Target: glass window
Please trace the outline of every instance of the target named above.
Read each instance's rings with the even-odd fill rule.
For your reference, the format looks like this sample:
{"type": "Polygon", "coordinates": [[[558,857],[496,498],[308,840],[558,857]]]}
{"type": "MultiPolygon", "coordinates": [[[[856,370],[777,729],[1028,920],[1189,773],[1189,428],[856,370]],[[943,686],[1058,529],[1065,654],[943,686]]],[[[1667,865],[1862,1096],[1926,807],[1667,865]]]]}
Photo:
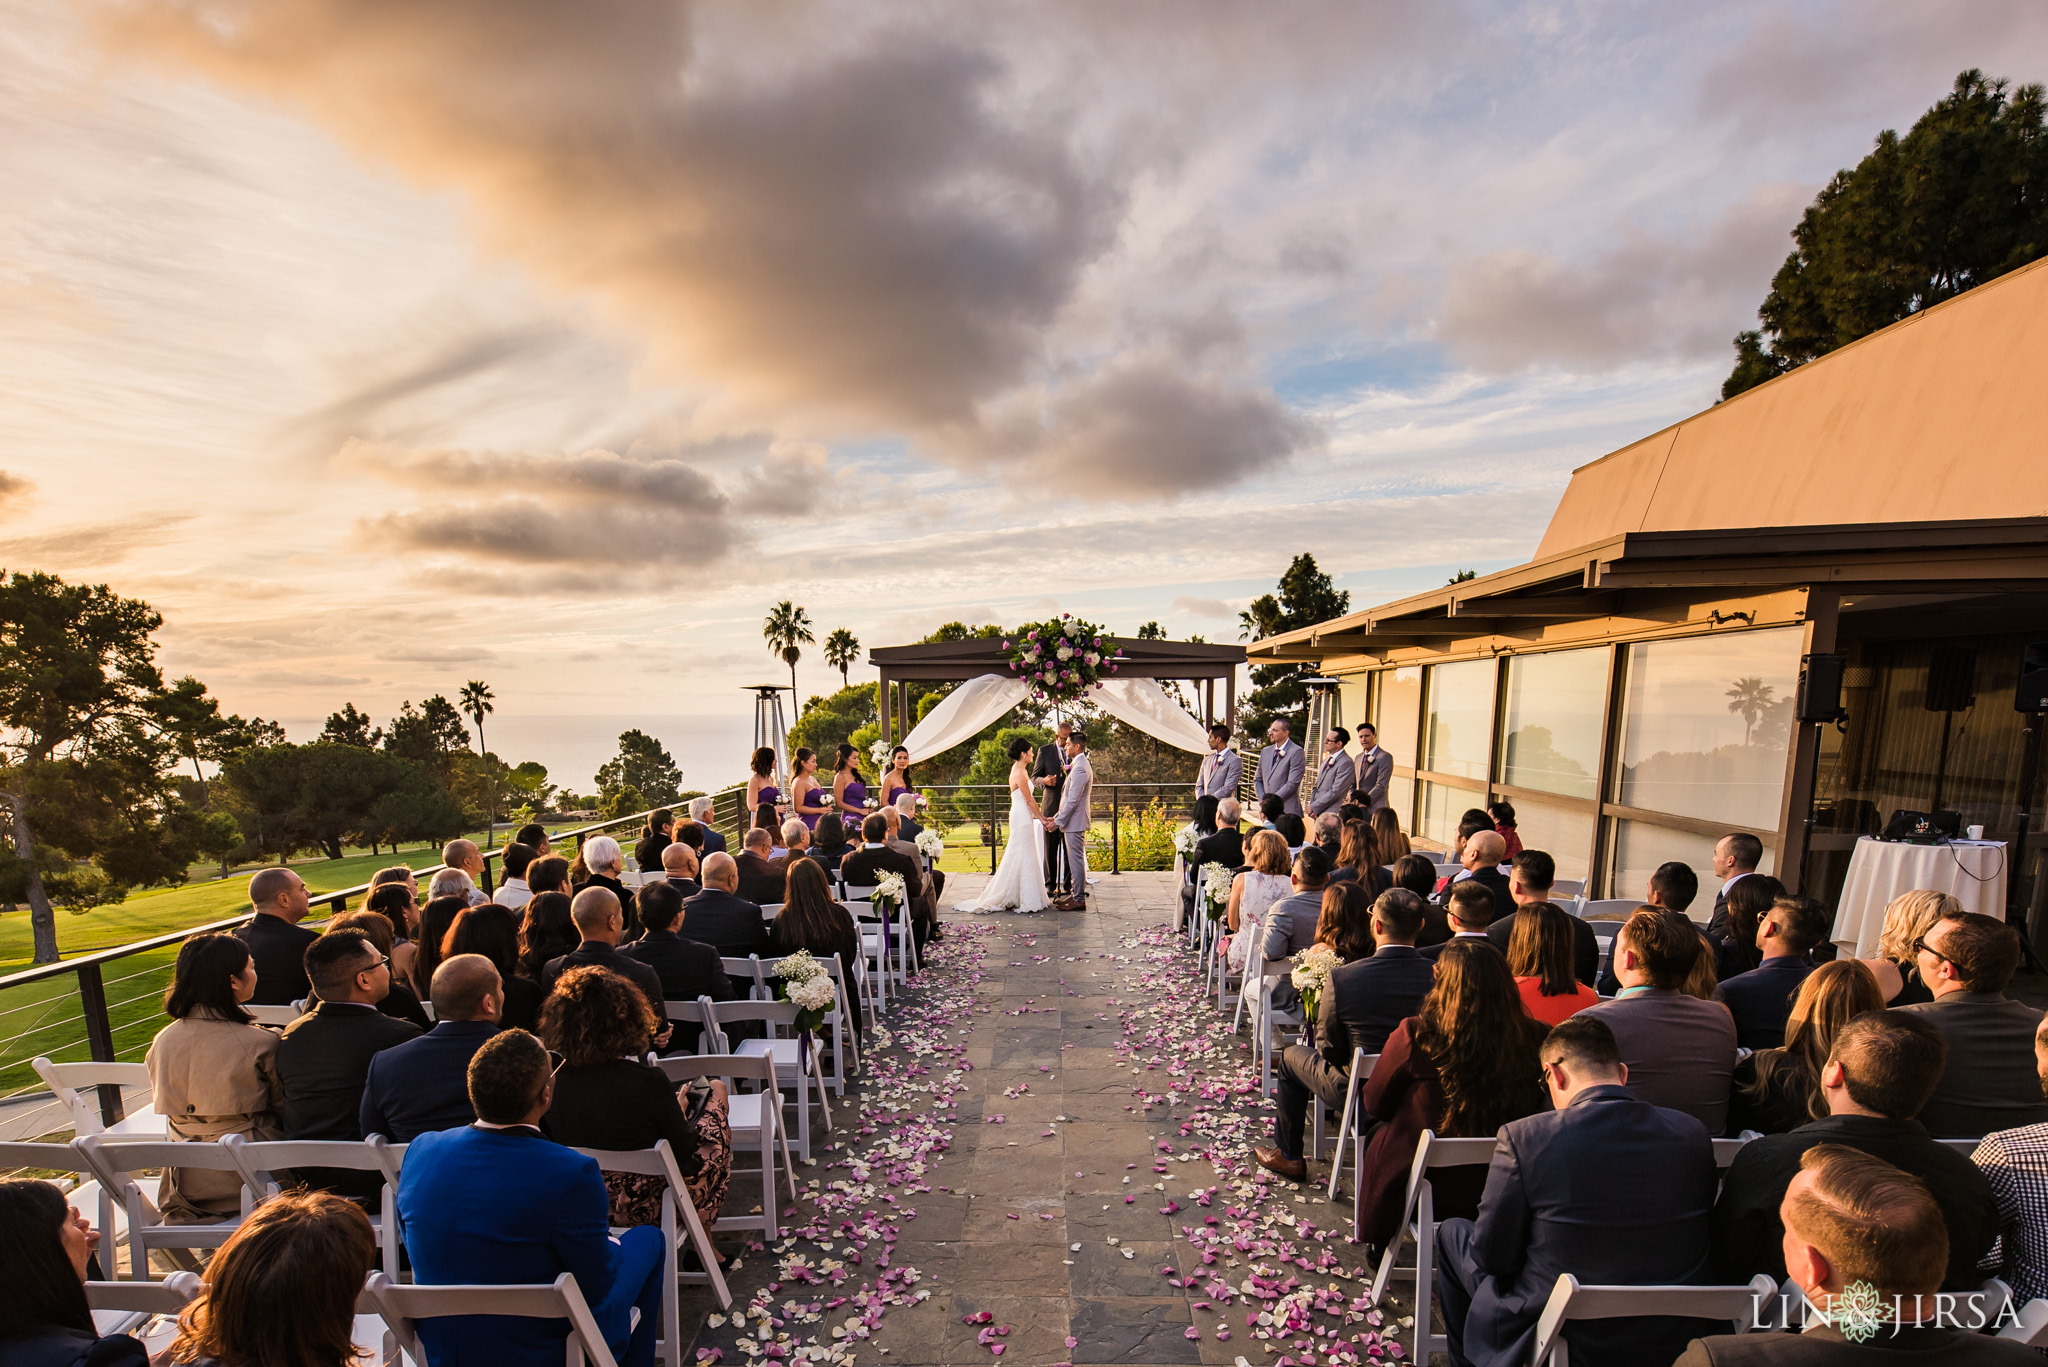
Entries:
{"type": "Polygon", "coordinates": [[[1777,827],[1789,743],[1802,633],[1794,628],[1635,644],[1628,649],[1618,792],[1620,804],[1767,829],[1777,827]]]}
{"type": "Polygon", "coordinates": [[[1347,753],[1355,756],[1359,749],[1356,734],[1359,725],[1371,718],[1367,707],[1370,675],[1362,673],[1340,677],[1337,689],[1337,704],[1338,722],[1353,733],[1353,739],[1347,746],[1347,753]]]}
{"type": "Polygon", "coordinates": [[[1409,666],[1380,672],[1380,691],[1377,726],[1381,746],[1388,751],[1396,765],[1414,767],[1417,762],[1417,739],[1421,699],[1422,670],[1420,666],[1409,666]]]}
{"type": "Polygon", "coordinates": [[[1597,797],[1597,780],[1610,651],[1603,648],[1514,656],[1509,661],[1506,687],[1502,783],[1589,799],[1597,797]]]}
{"type": "MultiPolygon", "coordinates": [[[[1688,864],[1700,878],[1700,893],[1687,913],[1703,921],[1710,912],[1718,888],[1713,881],[1711,859],[1717,836],[1696,835],[1639,821],[1617,820],[1613,824],[1613,846],[1607,896],[1640,898],[1646,893],[1649,877],[1660,864],[1674,860],[1688,864]]],[[[1759,872],[1772,872],[1775,866],[1775,851],[1766,846],[1759,872]]]]}
{"type": "Polygon", "coordinates": [[[1445,774],[1484,782],[1490,778],[1489,763],[1493,721],[1493,700],[1496,665],[1491,659],[1430,667],[1425,768],[1445,774]]]}
{"type": "Polygon", "coordinates": [[[1388,787],[1387,802],[1394,812],[1404,831],[1413,833],[1412,818],[1415,779],[1396,772],[1390,776],[1388,787]]]}
{"type": "Polygon", "coordinates": [[[1483,790],[1427,781],[1419,783],[1421,797],[1420,810],[1415,833],[1450,848],[1454,847],[1460,818],[1467,809],[1484,808],[1486,795],[1483,790]]]}
{"type": "Polygon", "coordinates": [[[1582,811],[1564,805],[1517,798],[1513,803],[1517,830],[1524,848],[1545,851],[1554,858],[1558,878],[1582,880],[1588,876],[1596,819],[1590,810],[1582,811]]]}

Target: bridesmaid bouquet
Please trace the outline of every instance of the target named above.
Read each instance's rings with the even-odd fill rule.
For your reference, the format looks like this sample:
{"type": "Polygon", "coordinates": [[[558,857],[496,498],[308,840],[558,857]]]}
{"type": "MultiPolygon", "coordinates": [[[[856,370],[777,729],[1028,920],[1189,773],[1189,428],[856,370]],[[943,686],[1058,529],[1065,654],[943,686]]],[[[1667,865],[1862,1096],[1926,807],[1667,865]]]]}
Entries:
{"type": "Polygon", "coordinates": [[[1315,1021],[1317,1004],[1322,993],[1329,987],[1331,971],[1341,963],[1332,947],[1318,943],[1295,956],[1295,966],[1290,975],[1290,980],[1300,993],[1303,1006],[1304,1020],[1311,1022],[1315,1021]]]}

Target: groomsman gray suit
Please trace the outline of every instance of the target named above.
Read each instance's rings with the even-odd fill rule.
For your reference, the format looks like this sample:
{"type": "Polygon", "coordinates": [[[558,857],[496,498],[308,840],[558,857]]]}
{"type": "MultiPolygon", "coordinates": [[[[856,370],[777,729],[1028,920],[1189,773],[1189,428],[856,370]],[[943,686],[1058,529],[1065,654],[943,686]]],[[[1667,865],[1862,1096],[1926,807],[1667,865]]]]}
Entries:
{"type": "Polygon", "coordinates": [[[1056,828],[1064,835],[1065,849],[1070,878],[1070,896],[1074,902],[1084,904],[1087,896],[1087,864],[1085,842],[1090,823],[1090,804],[1093,776],[1087,752],[1083,749],[1071,755],[1055,821],[1056,828]]]}
{"type": "Polygon", "coordinates": [[[1340,750],[1327,756],[1318,770],[1310,801],[1310,816],[1315,817],[1335,810],[1347,802],[1354,784],[1355,772],[1351,757],[1340,750]]]}
{"type": "Polygon", "coordinates": [[[1361,751],[1354,762],[1355,774],[1354,787],[1367,795],[1367,808],[1369,812],[1388,805],[1387,792],[1391,777],[1392,759],[1388,752],[1376,746],[1368,751],[1361,751]]]}
{"type": "Polygon", "coordinates": [[[1236,796],[1241,779],[1241,759],[1235,749],[1227,745],[1221,750],[1213,751],[1202,760],[1197,782],[1197,797],[1210,796],[1219,800],[1236,796]]]}
{"type": "Polygon", "coordinates": [[[1304,765],[1304,755],[1301,747],[1293,742],[1290,736],[1282,745],[1267,745],[1260,752],[1255,784],[1256,796],[1262,802],[1267,795],[1278,795],[1283,799],[1285,812],[1297,816],[1301,815],[1299,791],[1304,765]]]}

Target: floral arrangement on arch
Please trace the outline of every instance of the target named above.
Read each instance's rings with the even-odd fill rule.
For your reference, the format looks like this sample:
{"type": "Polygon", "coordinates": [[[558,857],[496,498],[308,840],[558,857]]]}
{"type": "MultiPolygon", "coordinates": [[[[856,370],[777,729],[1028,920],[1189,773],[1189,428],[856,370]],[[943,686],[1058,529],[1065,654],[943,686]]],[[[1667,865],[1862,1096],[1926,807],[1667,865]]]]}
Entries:
{"type": "Polygon", "coordinates": [[[1043,702],[1073,702],[1101,685],[1104,679],[1117,673],[1122,654],[1107,647],[1101,627],[1064,614],[1060,619],[1021,626],[1015,637],[1002,640],[1010,671],[1030,685],[1032,699],[1043,702]]]}

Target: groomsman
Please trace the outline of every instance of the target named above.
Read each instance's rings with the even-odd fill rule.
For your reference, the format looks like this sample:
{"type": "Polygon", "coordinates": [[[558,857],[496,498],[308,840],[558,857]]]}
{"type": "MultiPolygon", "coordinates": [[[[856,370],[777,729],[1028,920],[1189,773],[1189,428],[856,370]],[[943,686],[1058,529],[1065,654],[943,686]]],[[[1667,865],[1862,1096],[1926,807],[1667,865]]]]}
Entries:
{"type": "Polygon", "coordinates": [[[1275,719],[1268,728],[1269,745],[1261,750],[1255,780],[1256,796],[1263,802],[1267,796],[1279,797],[1286,814],[1299,817],[1301,813],[1299,791],[1304,765],[1304,756],[1300,746],[1291,741],[1291,725],[1286,719],[1275,719]]]}
{"type": "Polygon", "coordinates": [[[1310,816],[1315,817],[1334,812],[1348,800],[1355,781],[1355,771],[1351,758],[1344,752],[1351,735],[1345,727],[1337,726],[1327,732],[1323,741],[1324,757],[1317,773],[1310,801],[1310,816]]]}
{"type": "Polygon", "coordinates": [[[1361,748],[1355,762],[1355,788],[1366,795],[1365,806],[1368,813],[1388,805],[1387,792],[1391,775],[1392,759],[1390,754],[1378,747],[1376,728],[1370,723],[1361,723],[1357,733],[1361,748]]]}
{"type": "MultiPolygon", "coordinates": [[[[1032,777],[1043,785],[1040,806],[1041,813],[1049,814],[1057,811],[1067,770],[1066,743],[1073,730],[1071,722],[1061,721],[1056,728],[1056,740],[1039,749],[1032,777]]],[[[1057,896],[1063,884],[1062,864],[1065,842],[1062,833],[1047,829],[1044,866],[1048,896],[1057,896]]]]}
{"type": "Polygon", "coordinates": [[[1222,723],[1214,723],[1208,727],[1208,742],[1211,753],[1203,759],[1198,775],[1196,798],[1212,797],[1219,801],[1236,797],[1241,779],[1241,758],[1230,744],[1230,728],[1222,723]]]}

